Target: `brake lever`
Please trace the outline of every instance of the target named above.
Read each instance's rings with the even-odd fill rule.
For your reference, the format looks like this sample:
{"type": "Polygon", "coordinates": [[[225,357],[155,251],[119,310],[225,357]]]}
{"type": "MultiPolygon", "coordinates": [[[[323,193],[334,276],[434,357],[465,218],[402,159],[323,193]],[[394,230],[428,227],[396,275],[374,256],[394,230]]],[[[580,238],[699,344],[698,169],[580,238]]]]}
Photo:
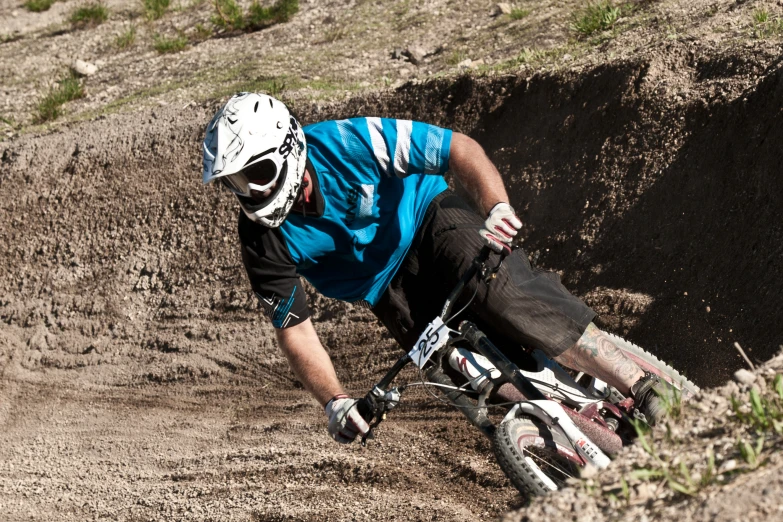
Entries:
{"type": "Polygon", "coordinates": [[[505,246],[499,254],[499,260],[496,266],[492,268],[486,267],[486,260],[481,270],[481,279],[487,284],[491,282],[491,280],[495,279],[497,273],[500,269],[506,257],[512,254],[514,250],[521,248],[521,245],[519,241],[513,241],[507,246],[505,246]]]}
{"type": "Polygon", "coordinates": [[[367,439],[374,439],[374,430],[382,421],[386,419],[386,412],[383,412],[370,426],[368,432],[362,437],[361,442],[361,447],[366,447],[367,439]]]}
{"type": "Polygon", "coordinates": [[[401,393],[405,390],[405,385],[385,392],[379,388],[375,388],[359,403],[359,411],[366,421],[374,420],[370,425],[367,433],[362,437],[361,442],[362,447],[366,447],[367,440],[374,438],[374,429],[382,422],[386,419],[387,412],[397,406],[399,402],[401,393]]]}

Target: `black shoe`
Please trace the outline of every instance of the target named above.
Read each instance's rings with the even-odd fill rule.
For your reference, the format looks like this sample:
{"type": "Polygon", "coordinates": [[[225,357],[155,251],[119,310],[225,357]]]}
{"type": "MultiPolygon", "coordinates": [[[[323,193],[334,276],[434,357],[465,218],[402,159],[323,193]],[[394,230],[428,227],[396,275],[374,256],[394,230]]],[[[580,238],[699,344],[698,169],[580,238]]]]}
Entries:
{"type": "Polygon", "coordinates": [[[641,378],[632,386],[630,391],[636,407],[644,416],[647,423],[652,426],[661,421],[669,414],[665,397],[674,398],[675,390],[668,382],[661,380],[659,376],[645,371],[645,376],[641,378]]]}

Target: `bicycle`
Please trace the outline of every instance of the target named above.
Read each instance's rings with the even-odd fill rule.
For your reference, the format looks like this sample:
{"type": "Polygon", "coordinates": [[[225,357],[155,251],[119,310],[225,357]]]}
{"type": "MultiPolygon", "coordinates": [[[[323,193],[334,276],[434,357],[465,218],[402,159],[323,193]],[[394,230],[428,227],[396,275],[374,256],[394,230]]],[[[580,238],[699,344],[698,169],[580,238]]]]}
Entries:
{"type": "MultiPolygon", "coordinates": [[[[446,299],[441,314],[431,322],[409,352],[402,356],[360,402],[360,410],[371,428],[361,441],[363,446],[390,411],[397,406],[405,389],[414,385],[436,388],[442,395],[435,397],[455,407],[485,435],[491,439],[498,464],[517,489],[524,494],[541,495],[561,489],[569,478],[579,476],[579,468],[591,465],[603,470],[610,464],[610,457],[635,438],[637,423],[644,418],[634,407],[632,398],[624,396],[604,382],[583,373],[572,375],[537,349],[527,354],[527,363],[535,366],[535,370],[522,370],[507,357],[471,321],[462,321],[456,330],[447,326],[467,309],[475,295],[456,313],[451,313],[466,284],[475,276],[489,286],[508,253],[502,253],[496,267],[488,264],[490,248],[484,247],[446,299]],[[391,383],[403,369],[411,363],[418,367],[420,381],[391,388],[391,383]],[[506,414],[495,424],[489,414],[489,407],[506,408],[506,414]]],[[[699,392],[698,387],[670,367],[636,345],[610,334],[615,344],[645,370],[658,374],[676,388],[678,395],[672,401],[685,400],[699,392]]]]}

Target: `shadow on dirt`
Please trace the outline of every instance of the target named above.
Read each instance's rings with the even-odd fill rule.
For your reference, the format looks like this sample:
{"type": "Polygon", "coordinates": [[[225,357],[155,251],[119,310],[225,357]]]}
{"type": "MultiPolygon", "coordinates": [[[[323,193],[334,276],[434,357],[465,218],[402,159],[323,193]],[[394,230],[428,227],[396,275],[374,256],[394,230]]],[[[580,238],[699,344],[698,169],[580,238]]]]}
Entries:
{"type": "MultiPolygon", "coordinates": [[[[781,292],[781,222],[778,209],[783,208],[783,180],[779,177],[781,159],[778,147],[783,131],[778,115],[781,96],[781,74],[776,71],[730,103],[707,106],[699,102],[666,107],[666,102],[638,93],[646,68],[632,65],[601,68],[573,82],[555,77],[516,87],[501,106],[481,121],[476,136],[500,166],[509,182],[511,199],[530,228],[525,245],[542,266],[563,270],[568,285],[582,295],[596,288],[626,289],[653,299],[638,323],[625,335],[685,371],[702,385],[717,385],[742,364],[732,344],[737,340],[760,362],[777,353],[780,334],[777,318],[781,292]]],[[[602,321],[610,327],[618,321],[605,316],[602,321]]]]}

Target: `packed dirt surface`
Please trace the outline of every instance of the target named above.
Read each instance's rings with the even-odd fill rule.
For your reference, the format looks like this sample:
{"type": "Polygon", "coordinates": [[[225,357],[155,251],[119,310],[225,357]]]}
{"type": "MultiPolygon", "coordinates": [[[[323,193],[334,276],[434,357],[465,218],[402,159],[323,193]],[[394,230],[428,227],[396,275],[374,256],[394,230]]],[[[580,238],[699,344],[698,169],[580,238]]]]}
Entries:
{"type": "MultiPolygon", "coordinates": [[[[30,13],[14,0],[0,0],[0,125],[5,133],[0,153],[0,520],[489,520],[525,504],[494,463],[490,445],[455,412],[412,390],[367,447],[337,445],[327,436],[323,412],[294,379],[246,282],[236,239],[237,206],[227,192],[200,184],[200,145],[205,124],[228,93],[243,87],[274,91],[293,106],[303,122],[360,115],[412,118],[458,129],[478,139],[498,166],[526,228],[524,246],[536,266],[560,272],[567,286],[600,313],[598,324],[645,347],[705,387],[723,384],[742,364],[735,341],[758,363],[779,352],[783,261],[783,182],[781,171],[783,72],[776,34],[755,38],[754,12],[766,8],[777,21],[777,3],[663,2],[633,5],[611,30],[578,39],[569,27],[577,2],[519,3],[530,12],[516,21],[485,2],[303,2],[293,21],[256,32],[193,37],[181,53],[158,55],[151,47],[154,34],[192,34],[211,17],[210,2],[184,3],[156,22],[144,22],[136,5],[109,2],[110,21],[91,29],[72,29],[66,20],[76,1],[57,2],[45,13],[30,13]],[[66,104],[64,117],[46,125],[33,125],[37,101],[76,58],[96,63],[97,72],[83,80],[86,97],[66,104]],[[111,43],[131,23],[137,24],[137,43],[122,51],[111,43]],[[418,66],[398,52],[419,46],[424,56],[418,66]]],[[[577,486],[560,503],[542,502],[508,517],[562,517],[578,503],[593,519],[671,515],[671,505],[706,520],[718,487],[748,500],[743,512],[782,517],[763,506],[783,494],[775,454],[763,467],[724,478],[693,496],[663,495],[632,484],[644,514],[577,486]]],[[[366,309],[310,294],[313,321],[348,390],[365,393],[401,352],[366,309]]],[[[725,391],[698,401],[699,433],[685,448],[719,447],[732,429],[712,430],[726,416],[725,391]]],[[[616,492],[620,476],[649,457],[636,447],[621,458],[623,465],[593,489],[616,492]]],[[[718,465],[737,457],[723,448],[718,465]]]]}

